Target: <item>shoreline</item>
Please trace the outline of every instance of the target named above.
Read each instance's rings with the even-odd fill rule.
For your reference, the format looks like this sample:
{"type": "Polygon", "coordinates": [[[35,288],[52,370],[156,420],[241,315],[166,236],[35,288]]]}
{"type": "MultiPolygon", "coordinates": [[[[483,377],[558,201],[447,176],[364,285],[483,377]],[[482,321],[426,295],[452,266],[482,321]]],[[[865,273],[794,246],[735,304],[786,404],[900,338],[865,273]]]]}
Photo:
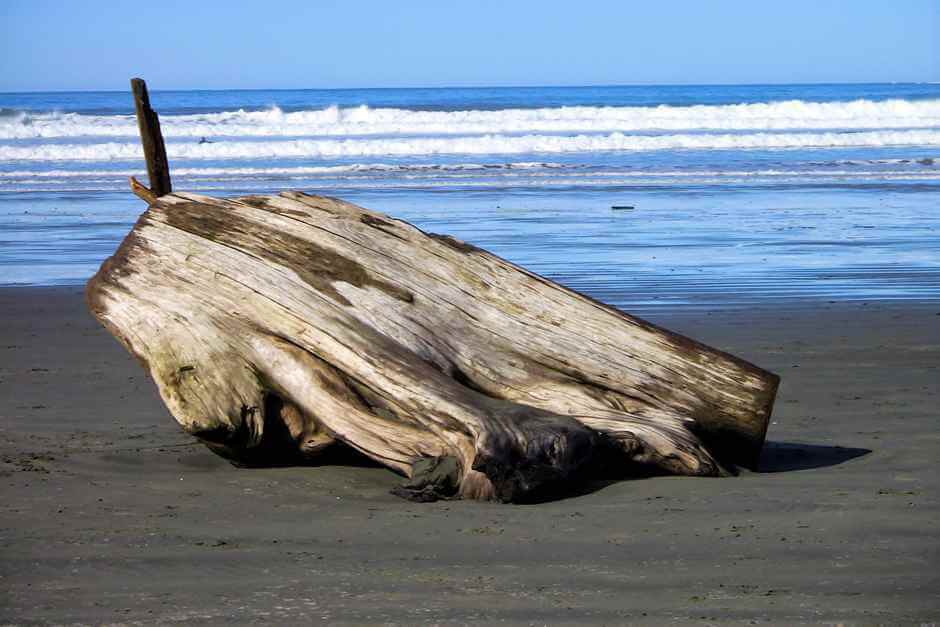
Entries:
{"type": "MultiPolygon", "coordinates": [[[[631,312],[657,312],[664,309],[745,309],[814,306],[818,303],[940,299],[940,226],[933,213],[935,192],[927,190],[844,190],[800,188],[736,189],[732,182],[699,189],[678,187],[606,189],[581,188],[555,192],[520,191],[516,179],[504,182],[517,187],[474,191],[448,187],[447,181],[434,178],[418,182],[428,189],[337,189],[292,181],[290,187],[318,189],[406,221],[426,231],[451,234],[552,280],[631,312]],[[633,211],[612,211],[609,206],[630,202],[633,211]]],[[[0,221],[8,221],[10,233],[0,237],[0,287],[21,288],[61,283],[69,287],[83,284],[114,251],[146,206],[123,188],[117,191],[63,195],[40,193],[28,198],[0,191],[0,221]]],[[[228,181],[223,196],[251,192],[228,181]]],[[[181,188],[212,192],[181,178],[181,188]]],[[[369,186],[380,181],[370,175],[357,184],[369,186]]]]}
{"type": "Polygon", "coordinates": [[[597,623],[685,621],[931,621],[940,616],[940,549],[937,408],[940,397],[940,301],[837,303],[741,309],[676,308],[637,311],[638,316],[746,359],[783,377],[759,471],[725,479],[663,477],[589,485],[582,495],[537,505],[503,505],[458,501],[416,505],[387,494],[400,478],[371,465],[237,470],[178,430],[143,371],[85,310],[81,285],[54,287],[0,287],[0,480],[7,496],[0,518],[0,622],[249,621],[305,618],[343,622],[558,622],[597,623]]]}

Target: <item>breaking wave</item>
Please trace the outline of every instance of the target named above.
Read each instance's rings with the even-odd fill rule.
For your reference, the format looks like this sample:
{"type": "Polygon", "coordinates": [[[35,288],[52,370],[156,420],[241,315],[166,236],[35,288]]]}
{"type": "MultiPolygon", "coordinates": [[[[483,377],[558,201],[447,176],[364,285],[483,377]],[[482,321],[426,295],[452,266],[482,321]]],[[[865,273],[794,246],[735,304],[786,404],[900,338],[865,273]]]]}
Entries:
{"type": "MultiPolygon", "coordinates": [[[[551,169],[582,169],[588,166],[580,165],[531,162],[513,162],[515,163],[492,164],[461,163],[449,164],[397,164],[369,163],[332,166],[262,167],[226,167],[174,168],[172,173],[176,176],[328,176],[348,174],[364,174],[390,172],[408,173],[413,172],[467,172],[551,169]]],[[[139,169],[84,170],[48,170],[32,171],[28,170],[0,171],[0,179],[36,178],[103,177],[121,177],[146,173],[139,169]]]]}
{"type": "MultiPolygon", "coordinates": [[[[884,179],[940,180],[940,172],[933,170],[877,170],[871,171],[837,170],[766,169],[744,170],[634,170],[614,169],[607,171],[597,171],[577,166],[554,166],[550,164],[541,164],[531,168],[512,168],[507,164],[500,166],[481,166],[476,168],[440,167],[436,166],[375,168],[371,166],[314,168],[302,167],[270,168],[181,168],[172,172],[177,178],[199,180],[250,179],[276,180],[282,178],[311,180],[316,179],[351,179],[374,180],[400,178],[485,179],[479,172],[484,169],[500,175],[501,180],[513,176],[518,178],[559,177],[635,179],[660,179],[752,177],[779,178],[824,178],[843,177],[855,180],[884,179]]],[[[62,180],[105,181],[113,179],[119,181],[122,190],[127,176],[147,176],[145,171],[133,169],[116,170],[57,170],[39,171],[21,170],[0,173],[0,185],[28,181],[49,181],[62,180]]]]}
{"type": "MultiPolygon", "coordinates": [[[[253,141],[222,141],[211,143],[183,142],[166,142],[169,158],[193,160],[220,159],[271,159],[294,158],[401,156],[445,154],[459,155],[478,154],[572,153],[579,152],[681,150],[687,149],[710,150],[864,147],[910,146],[940,146],[940,130],[909,130],[838,133],[782,133],[631,135],[616,132],[611,134],[562,136],[552,135],[436,137],[373,139],[253,141]]],[[[93,144],[0,145],[0,161],[128,161],[140,159],[140,146],[135,142],[106,142],[93,144]]]]}
{"type": "MultiPolygon", "coordinates": [[[[348,108],[330,107],[322,109],[285,112],[276,107],[259,111],[241,110],[189,115],[166,115],[161,117],[164,135],[169,138],[208,137],[303,137],[330,136],[575,133],[658,131],[733,130],[768,131],[791,130],[940,128],[940,100],[892,100],[882,101],[858,100],[847,102],[810,102],[799,100],[750,104],[640,107],[636,106],[574,106],[528,109],[429,111],[361,106],[348,108]]],[[[132,115],[86,115],[75,113],[13,111],[5,108],[0,115],[0,140],[85,137],[132,137],[137,135],[136,121],[132,115]]]]}

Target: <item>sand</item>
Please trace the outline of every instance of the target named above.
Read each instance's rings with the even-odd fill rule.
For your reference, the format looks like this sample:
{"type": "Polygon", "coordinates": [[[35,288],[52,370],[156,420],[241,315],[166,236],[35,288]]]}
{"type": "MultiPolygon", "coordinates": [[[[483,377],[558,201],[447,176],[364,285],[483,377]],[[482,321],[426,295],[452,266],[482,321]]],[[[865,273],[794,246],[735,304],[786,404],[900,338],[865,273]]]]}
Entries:
{"type": "Polygon", "coordinates": [[[935,621],[940,619],[940,532],[936,462],[940,459],[940,303],[807,304],[775,309],[647,313],[647,318],[754,361],[784,377],[762,463],[763,471],[726,479],[657,478],[589,485],[585,494],[550,503],[522,506],[469,502],[409,503],[388,494],[399,478],[383,469],[364,465],[237,470],[179,432],[141,369],[85,312],[79,288],[13,288],[0,290],[0,486],[0,622],[165,622],[294,621],[437,623],[480,621],[522,623],[604,623],[686,621],[935,621]]]}

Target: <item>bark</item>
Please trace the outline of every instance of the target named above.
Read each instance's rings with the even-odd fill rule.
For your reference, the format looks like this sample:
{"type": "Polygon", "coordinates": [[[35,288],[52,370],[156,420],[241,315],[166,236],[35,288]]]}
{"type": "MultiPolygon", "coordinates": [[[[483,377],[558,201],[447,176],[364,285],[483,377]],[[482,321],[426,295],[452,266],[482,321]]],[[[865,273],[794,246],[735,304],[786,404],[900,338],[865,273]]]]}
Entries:
{"type": "Polygon", "coordinates": [[[87,285],[91,311],[147,368],[169,410],[183,428],[222,455],[242,464],[289,463],[320,458],[333,447],[349,446],[409,478],[398,493],[419,500],[456,496],[517,502],[555,497],[588,473],[662,472],[716,477],[737,465],[753,466],[759,456],[779,378],[744,361],[618,311],[454,238],[426,233],[409,224],[336,199],[290,193],[225,200],[185,193],[164,195],[151,205],[119,248],[87,285]]]}

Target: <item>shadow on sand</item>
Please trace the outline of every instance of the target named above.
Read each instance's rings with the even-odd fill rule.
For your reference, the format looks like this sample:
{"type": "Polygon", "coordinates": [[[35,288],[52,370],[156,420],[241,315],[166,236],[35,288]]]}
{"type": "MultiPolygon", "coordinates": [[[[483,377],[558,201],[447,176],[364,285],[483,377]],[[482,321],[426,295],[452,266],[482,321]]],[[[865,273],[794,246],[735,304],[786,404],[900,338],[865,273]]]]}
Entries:
{"type": "MultiPolygon", "coordinates": [[[[754,472],[761,473],[775,473],[817,469],[838,465],[871,453],[871,449],[786,442],[767,441],[764,445],[758,467],[754,472]]],[[[524,503],[533,504],[557,501],[590,494],[622,481],[639,480],[666,475],[648,467],[633,465],[621,466],[612,473],[609,465],[603,463],[587,472],[589,478],[580,482],[573,482],[558,490],[526,499],[524,503]]],[[[338,465],[360,467],[383,467],[376,462],[347,446],[333,446],[328,454],[319,459],[317,465],[338,465]]]]}
{"type": "Polygon", "coordinates": [[[775,442],[769,441],[764,444],[757,472],[764,473],[772,473],[805,470],[834,466],[871,453],[871,449],[784,442],[775,442]]]}
{"type": "MultiPolygon", "coordinates": [[[[754,472],[761,473],[776,473],[818,469],[838,465],[871,453],[871,449],[786,442],[767,441],[764,446],[758,467],[754,472]]],[[[594,478],[573,486],[562,493],[555,494],[551,497],[537,502],[551,501],[591,494],[622,481],[636,480],[659,476],[657,472],[645,472],[639,468],[634,468],[617,477],[594,478]]]]}
{"type": "MultiPolygon", "coordinates": [[[[817,469],[838,465],[871,453],[871,449],[786,442],[767,441],[764,445],[758,467],[753,473],[777,473],[817,469]]],[[[523,502],[530,504],[550,502],[588,495],[620,482],[645,479],[665,475],[653,469],[638,465],[610,465],[602,463],[587,471],[584,481],[568,483],[562,488],[555,486],[556,490],[527,499],[523,502]]],[[[339,466],[369,468],[383,468],[382,465],[351,448],[337,443],[322,453],[317,459],[304,462],[291,457],[278,463],[253,464],[237,463],[233,465],[254,467],[301,466],[339,466]]],[[[224,460],[213,458],[219,461],[206,464],[206,460],[201,460],[208,470],[224,464],[224,460]]]]}

